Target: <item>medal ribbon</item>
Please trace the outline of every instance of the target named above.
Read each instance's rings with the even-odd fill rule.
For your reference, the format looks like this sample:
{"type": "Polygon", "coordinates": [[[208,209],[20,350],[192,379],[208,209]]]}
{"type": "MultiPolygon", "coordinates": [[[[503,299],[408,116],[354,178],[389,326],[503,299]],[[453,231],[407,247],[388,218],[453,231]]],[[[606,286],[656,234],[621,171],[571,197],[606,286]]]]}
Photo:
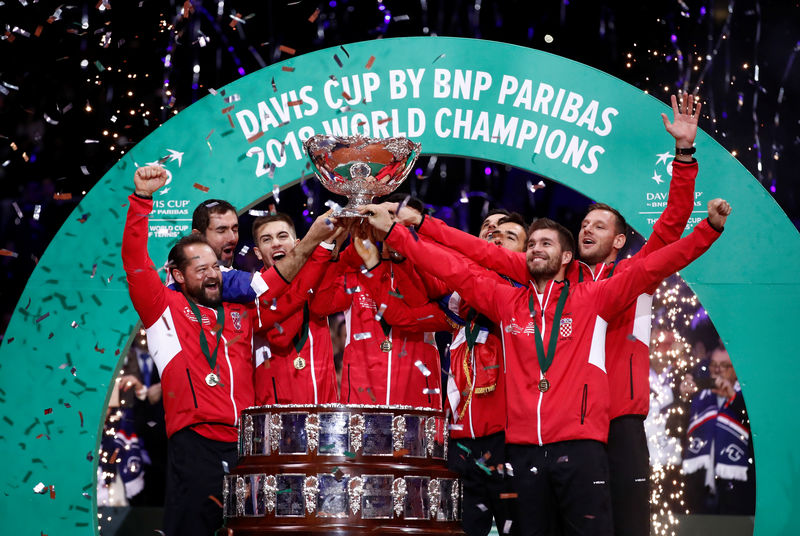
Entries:
{"type": "Polygon", "coordinates": [[[301,349],[304,347],[309,335],[309,324],[310,314],[308,302],[305,302],[303,309],[303,321],[301,331],[293,337],[293,342],[294,346],[299,357],[301,349]]]}
{"type": "Polygon", "coordinates": [[[216,334],[216,345],[212,354],[209,350],[208,343],[204,334],[203,327],[202,317],[198,308],[192,301],[187,298],[187,301],[200,326],[200,330],[199,341],[201,350],[207,361],[213,373],[216,367],[217,356],[223,329],[225,322],[225,313],[222,306],[216,307],[217,321],[219,324],[219,328],[216,334]]]}
{"type": "MultiPolygon", "coordinates": [[[[548,350],[547,354],[545,353],[542,335],[538,327],[534,321],[535,340],[538,360],[542,374],[548,370],[554,360],[560,327],[560,322],[564,306],[569,293],[569,282],[565,280],[563,289],[557,303],[549,340],[548,350]]],[[[533,296],[532,292],[529,296],[529,310],[532,317],[535,315],[533,296]]]]}

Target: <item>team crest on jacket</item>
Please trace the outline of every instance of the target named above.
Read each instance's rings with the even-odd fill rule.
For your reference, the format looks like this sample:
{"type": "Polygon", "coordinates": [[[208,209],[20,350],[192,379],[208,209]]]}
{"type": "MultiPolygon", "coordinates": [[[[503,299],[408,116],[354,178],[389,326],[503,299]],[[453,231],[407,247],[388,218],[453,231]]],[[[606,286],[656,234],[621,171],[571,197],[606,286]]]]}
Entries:
{"type": "Polygon", "coordinates": [[[565,338],[571,337],[572,333],[573,319],[571,318],[562,318],[560,321],[560,326],[559,331],[560,337],[565,338]]]}
{"type": "Polygon", "coordinates": [[[231,311],[231,316],[233,323],[234,328],[236,331],[240,331],[242,327],[241,319],[241,315],[239,312],[235,311],[231,311]]]}

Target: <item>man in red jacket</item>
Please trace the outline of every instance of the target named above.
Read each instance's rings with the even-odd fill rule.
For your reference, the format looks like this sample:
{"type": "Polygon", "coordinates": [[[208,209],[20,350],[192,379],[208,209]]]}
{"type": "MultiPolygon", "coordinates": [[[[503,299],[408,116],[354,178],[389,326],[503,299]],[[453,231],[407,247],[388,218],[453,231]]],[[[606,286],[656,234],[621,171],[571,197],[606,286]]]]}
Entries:
{"type": "MultiPolygon", "coordinates": [[[[220,504],[223,474],[237,461],[237,432],[239,411],[254,403],[252,351],[252,316],[245,305],[222,303],[222,279],[216,254],[203,237],[194,233],[178,241],[169,254],[170,271],[180,289],[175,291],[164,286],[147,252],[148,217],[153,205],[152,196],[167,180],[166,171],[158,165],[136,169],[122,245],[122,258],[132,302],[146,330],[149,347],[161,377],[168,439],[167,500],[165,507],[164,531],[168,535],[211,535],[222,523],[220,504]]],[[[304,240],[294,248],[293,253],[262,275],[265,291],[261,298],[267,303],[282,292],[320,241],[331,232],[319,218],[304,240]]]]}
{"type": "Polygon", "coordinates": [[[608,436],[609,416],[608,382],[605,370],[605,331],[608,323],[633,303],[639,294],[694,260],[712,244],[721,232],[731,207],[720,198],[709,202],[709,215],[689,236],[638,260],[618,276],[602,281],[571,284],[563,276],[573,256],[574,240],[569,231],[548,219],[537,220],[531,227],[526,259],[531,285],[526,288],[513,288],[464,268],[459,256],[429,241],[417,240],[403,225],[395,225],[386,207],[371,204],[361,209],[375,228],[387,233],[386,243],[424,270],[433,271],[481,313],[500,325],[507,366],[506,382],[508,462],[512,467],[518,500],[520,532],[524,535],[547,533],[554,511],[567,534],[609,535],[613,533],[608,477],[608,462],[604,446],[608,436]]]}
{"type": "MultiPolygon", "coordinates": [[[[292,283],[290,290],[271,305],[269,309],[278,315],[273,318],[259,318],[259,324],[268,329],[266,341],[255,338],[255,368],[256,404],[313,404],[332,403],[338,399],[330,333],[326,316],[317,313],[314,293],[327,270],[335,244],[323,242],[317,249],[292,283]]],[[[258,217],[252,225],[256,256],[264,263],[263,273],[290,253],[299,242],[292,219],[285,213],[258,217]]]]}

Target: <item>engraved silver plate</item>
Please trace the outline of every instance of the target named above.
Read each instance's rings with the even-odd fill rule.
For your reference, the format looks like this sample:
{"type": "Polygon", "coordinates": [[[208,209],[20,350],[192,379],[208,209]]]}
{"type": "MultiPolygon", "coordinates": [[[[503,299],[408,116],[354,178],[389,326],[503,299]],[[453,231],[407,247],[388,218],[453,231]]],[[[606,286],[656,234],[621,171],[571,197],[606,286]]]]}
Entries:
{"type": "Polygon", "coordinates": [[[406,421],[404,416],[395,416],[392,420],[392,439],[393,451],[400,451],[404,446],[404,442],[406,431],[406,421]]]}
{"type": "Polygon", "coordinates": [[[308,451],[308,440],[306,432],[306,421],[309,414],[304,412],[280,413],[281,422],[280,433],[280,440],[278,448],[279,454],[306,454],[308,451]]]}
{"type": "Polygon", "coordinates": [[[404,519],[429,519],[429,505],[428,488],[430,477],[412,476],[405,476],[404,480],[406,492],[406,498],[403,511],[403,515],[404,519]]]}
{"type": "Polygon", "coordinates": [[[394,513],[395,517],[399,517],[404,510],[407,491],[407,486],[406,481],[402,478],[395,478],[392,484],[391,494],[394,513]]]}
{"type": "MultiPolygon", "coordinates": [[[[438,521],[453,521],[458,519],[457,505],[458,503],[458,479],[438,479],[440,489],[437,512],[435,518],[438,521]]],[[[429,493],[432,518],[434,518],[434,499],[429,493]]]]}
{"type": "Polygon", "coordinates": [[[318,450],[317,449],[319,444],[319,438],[320,426],[319,415],[315,414],[309,414],[306,419],[305,424],[305,429],[308,445],[308,450],[312,453],[318,450]]]}
{"type": "Polygon", "coordinates": [[[426,457],[426,443],[424,431],[424,426],[425,420],[422,416],[414,415],[404,415],[406,429],[403,442],[403,447],[406,456],[422,458],[426,457]]]}
{"type": "Polygon", "coordinates": [[[348,414],[341,412],[334,413],[319,413],[320,425],[318,455],[344,455],[348,448],[348,433],[349,423],[348,414]]]}
{"type": "Polygon", "coordinates": [[[304,517],[305,513],[303,489],[305,478],[305,474],[281,474],[277,476],[277,491],[276,516],[281,517],[304,517]]]}
{"type": "Polygon", "coordinates": [[[349,480],[347,476],[342,476],[338,480],[335,474],[327,473],[322,473],[317,475],[319,489],[317,517],[348,517],[347,509],[348,501],[348,486],[349,480]]]}
{"type": "Polygon", "coordinates": [[[309,476],[304,479],[303,496],[305,502],[305,506],[308,513],[312,513],[316,510],[319,491],[318,478],[315,476],[309,476]]]}
{"type": "Polygon", "coordinates": [[[268,415],[263,413],[261,414],[253,414],[252,417],[253,426],[252,439],[252,446],[251,455],[267,455],[270,453],[268,415]]]}
{"type": "Polygon", "coordinates": [[[350,415],[349,435],[349,439],[351,451],[356,454],[361,450],[363,443],[363,437],[365,429],[365,420],[362,414],[350,415]]]}
{"type": "Polygon", "coordinates": [[[392,491],[393,475],[364,475],[363,480],[362,519],[392,519],[392,502],[393,498],[392,491]]]}
{"type": "Polygon", "coordinates": [[[245,477],[245,489],[244,516],[264,516],[266,512],[265,509],[265,503],[262,483],[265,478],[265,474],[252,474],[245,477]]]}
{"type": "Polygon", "coordinates": [[[392,414],[364,414],[365,421],[364,436],[363,454],[368,455],[391,456],[393,453],[393,439],[392,426],[393,418],[392,414]]]}

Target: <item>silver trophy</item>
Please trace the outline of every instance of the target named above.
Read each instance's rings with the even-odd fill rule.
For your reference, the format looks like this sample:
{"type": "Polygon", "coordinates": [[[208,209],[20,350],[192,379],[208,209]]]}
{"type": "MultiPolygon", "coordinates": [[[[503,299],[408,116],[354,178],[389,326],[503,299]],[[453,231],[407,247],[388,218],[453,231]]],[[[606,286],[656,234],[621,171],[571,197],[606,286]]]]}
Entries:
{"type": "Polygon", "coordinates": [[[333,214],[338,217],[362,217],[357,208],[372,202],[373,197],[387,195],[396,189],[407,177],[420,153],[421,145],[403,137],[382,139],[359,136],[342,136],[314,135],[303,143],[316,175],[324,187],[333,193],[347,196],[349,200],[348,204],[333,214]]]}

